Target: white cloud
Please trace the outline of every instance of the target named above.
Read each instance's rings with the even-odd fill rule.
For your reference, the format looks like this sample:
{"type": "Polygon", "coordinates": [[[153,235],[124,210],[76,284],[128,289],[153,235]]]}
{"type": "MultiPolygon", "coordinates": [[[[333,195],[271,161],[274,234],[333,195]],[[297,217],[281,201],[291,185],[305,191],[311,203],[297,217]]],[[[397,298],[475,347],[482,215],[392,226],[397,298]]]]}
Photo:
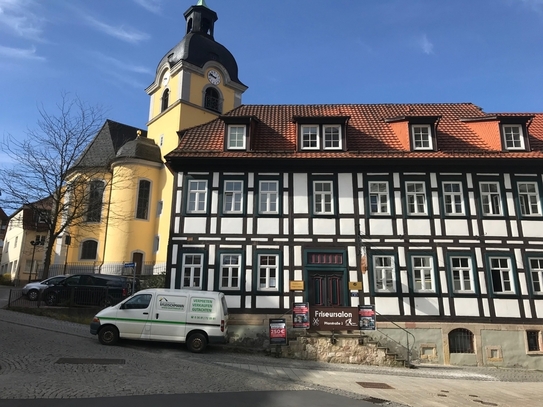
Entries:
{"type": "Polygon", "coordinates": [[[100,61],[101,66],[106,64],[113,68],[119,68],[125,71],[141,74],[154,75],[154,72],[147,67],[142,65],[137,65],[111,57],[103,54],[99,52],[92,52],[91,55],[92,59],[100,61]]]}
{"type": "Polygon", "coordinates": [[[40,5],[33,0],[0,0],[0,25],[15,35],[25,38],[37,40],[41,40],[42,28],[45,21],[35,13],[39,9],[40,5]]]}
{"type": "Polygon", "coordinates": [[[419,40],[419,45],[424,53],[428,55],[433,54],[433,50],[434,46],[432,42],[430,42],[425,33],[419,40]]]}
{"type": "Polygon", "coordinates": [[[28,49],[19,48],[5,47],[0,45],[0,55],[12,59],[25,59],[38,60],[45,61],[45,58],[38,55],[36,55],[36,51],[35,47],[28,49]]]}
{"type": "Polygon", "coordinates": [[[162,9],[162,1],[160,0],[133,0],[134,2],[149,11],[156,14],[160,14],[160,13],[162,9]]]}
{"type": "Polygon", "coordinates": [[[147,34],[134,29],[128,28],[123,27],[125,26],[116,27],[109,25],[89,16],[85,16],[87,22],[96,29],[106,34],[121,40],[132,43],[137,43],[141,41],[146,40],[151,37],[147,34]]]}

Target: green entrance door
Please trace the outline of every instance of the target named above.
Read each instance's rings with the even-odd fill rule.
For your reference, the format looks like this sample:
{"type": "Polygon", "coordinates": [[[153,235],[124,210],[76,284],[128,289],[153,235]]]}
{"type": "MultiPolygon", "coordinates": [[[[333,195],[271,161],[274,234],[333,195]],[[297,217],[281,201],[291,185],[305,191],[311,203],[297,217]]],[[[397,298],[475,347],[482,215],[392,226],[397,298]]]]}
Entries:
{"type": "Polygon", "coordinates": [[[345,295],[343,281],[343,272],[309,272],[309,305],[328,307],[333,306],[345,306],[345,295]]]}

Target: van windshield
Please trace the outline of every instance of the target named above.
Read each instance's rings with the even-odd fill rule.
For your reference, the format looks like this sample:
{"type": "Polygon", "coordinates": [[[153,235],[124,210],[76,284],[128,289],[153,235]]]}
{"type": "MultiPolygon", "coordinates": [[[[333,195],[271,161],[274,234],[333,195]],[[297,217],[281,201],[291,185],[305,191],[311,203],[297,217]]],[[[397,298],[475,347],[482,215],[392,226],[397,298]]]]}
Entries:
{"type": "Polygon", "coordinates": [[[221,302],[223,310],[223,312],[225,316],[228,315],[228,309],[226,301],[225,296],[221,296],[221,302]]]}

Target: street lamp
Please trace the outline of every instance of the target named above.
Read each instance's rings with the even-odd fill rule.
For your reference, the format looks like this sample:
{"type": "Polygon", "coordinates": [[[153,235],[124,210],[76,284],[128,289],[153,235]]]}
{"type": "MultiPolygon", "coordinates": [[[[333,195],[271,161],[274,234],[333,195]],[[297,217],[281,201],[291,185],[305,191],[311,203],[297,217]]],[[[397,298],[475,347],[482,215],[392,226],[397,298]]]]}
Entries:
{"type": "Polygon", "coordinates": [[[40,245],[44,245],[44,240],[34,240],[36,241],[31,241],[30,243],[33,247],[32,257],[31,264],[28,281],[29,283],[31,282],[31,278],[34,265],[34,260],[36,248],[36,246],[40,245]]]}

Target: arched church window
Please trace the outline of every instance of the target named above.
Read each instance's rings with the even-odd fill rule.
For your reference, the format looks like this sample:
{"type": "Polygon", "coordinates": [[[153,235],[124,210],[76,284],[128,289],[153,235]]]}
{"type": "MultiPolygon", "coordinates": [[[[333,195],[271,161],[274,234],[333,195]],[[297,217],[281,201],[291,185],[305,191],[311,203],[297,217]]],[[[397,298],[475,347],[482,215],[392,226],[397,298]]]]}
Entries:
{"type": "Polygon", "coordinates": [[[221,110],[221,101],[219,92],[214,88],[213,87],[209,87],[205,90],[204,103],[204,107],[210,110],[212,110],[216,112],[220,112],[221,110]]]}
{"type": "Polygon", "coordinates": [[[165,111],[168,107],[169,101],[169,89],[165,89],[161,99],[161,112],[165,111]]]}
{"type": "Polygon", "coordinates": [[[88,240],[82,243],[81,257],[81,260],[94,260],[96,259],[97,251],[97,241],[93,240],[88,240]]]}
{"type": "Polygon", "coordinates": [[[211,22],[207,19],[203,18],[201,24],[202,32],[209,35],[210,33],[211,22]]]}
{"type": "Polygon", "coordinates": [[[188,18],[187,25],[187,30],[186,32],[187,34],[191,32],[192,30],[192,18],[190,18],[189,20],[188,18]]]}

